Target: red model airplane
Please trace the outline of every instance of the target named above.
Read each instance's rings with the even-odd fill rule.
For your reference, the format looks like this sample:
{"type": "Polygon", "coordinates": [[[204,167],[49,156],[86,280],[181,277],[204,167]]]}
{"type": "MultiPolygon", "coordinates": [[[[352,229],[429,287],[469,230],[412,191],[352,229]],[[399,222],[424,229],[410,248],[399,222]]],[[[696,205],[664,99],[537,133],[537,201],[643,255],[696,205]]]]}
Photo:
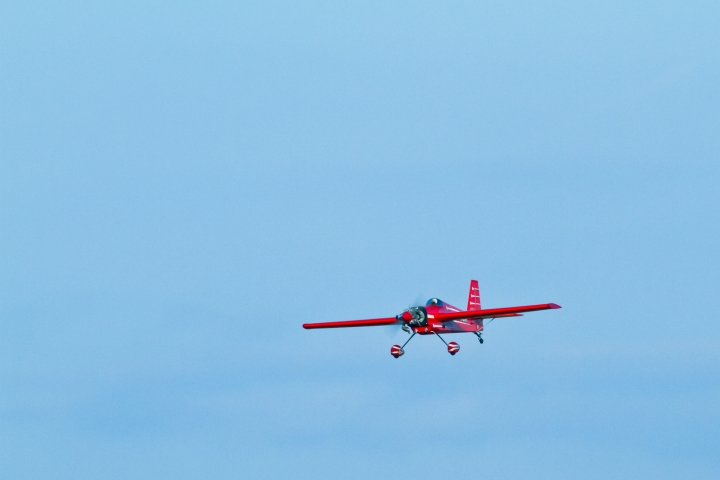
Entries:
{"type": "Polygon", "coordinates": [[[404,348],[407,344],[416,334],[427,335],[434,334],[446,344],[450,354],[455,355],[461,347],[455,342],[447,342],[438,334],[443,333],[474,333],[482,345],[483,341],[481,333],[484,329],[483,321],[488,319],[488,323],[496,318],[522,316],[523,313],[541,310],[562,308],[558,305],[553,303],[490,309],[481,309],[478,280],[471,280],[467,311],[463,311],[436,298],[429,299],[425,306],[419,306],[411,307],[395,317],[374,319],[304,324],[304,329],[377,326],[400,325],[404,331],[413,335],[402,345],[392,345],[391,354],[396,359],[404,354],[404,348]]]}

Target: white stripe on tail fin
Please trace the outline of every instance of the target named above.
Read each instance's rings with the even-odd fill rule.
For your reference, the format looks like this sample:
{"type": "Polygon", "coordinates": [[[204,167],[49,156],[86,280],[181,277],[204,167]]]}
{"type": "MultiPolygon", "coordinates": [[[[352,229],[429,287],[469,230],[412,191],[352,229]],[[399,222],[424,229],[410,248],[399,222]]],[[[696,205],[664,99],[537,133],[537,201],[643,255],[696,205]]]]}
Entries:
{"type": "Polygon", "coordinates": [[[467,310],[480,310],[481,308],[480,294],[479,289],[479,285],[477,280],[471,280],[469,293],[467,310]]]}

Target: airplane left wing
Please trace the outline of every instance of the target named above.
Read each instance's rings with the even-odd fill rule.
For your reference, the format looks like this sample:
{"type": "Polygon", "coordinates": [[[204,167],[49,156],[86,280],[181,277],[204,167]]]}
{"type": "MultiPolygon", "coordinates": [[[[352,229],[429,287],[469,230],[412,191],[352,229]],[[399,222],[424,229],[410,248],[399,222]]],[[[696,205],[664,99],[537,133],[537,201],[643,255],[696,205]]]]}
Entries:
{"type": "Polygon", "coordinates": [[[558,305],[553,303],[543,304],[502,308],[468,311],[463,311],[439,314],[435,314],[433,318],[436,321],[442,322],[463,319],[469,319],[490,318],[514,316],[518,316],[523,313],[528,312],[550,309],[557,309],[562,308],[558,305]]]}
{"type": "Polygon", "coordinates": [[[307,329],[330,328],[356,327],[373,326],[383,326],[390,325],[399,324],[403,323],[395,317],[388,317],[390,318],[385,318],[362,320],[342,321],[318,323],[311,323],[303,324],[303,328],[307,329]]]}

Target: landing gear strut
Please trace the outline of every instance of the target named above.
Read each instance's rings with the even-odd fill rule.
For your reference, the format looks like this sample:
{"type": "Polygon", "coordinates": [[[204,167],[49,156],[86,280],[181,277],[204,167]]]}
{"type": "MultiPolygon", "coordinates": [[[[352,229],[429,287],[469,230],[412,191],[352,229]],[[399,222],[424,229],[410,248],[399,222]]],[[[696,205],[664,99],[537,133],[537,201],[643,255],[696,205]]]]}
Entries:
{"type": "Polygon", "coordinates": [[[479,339],[479,343],[482,344],[484,343],[484,341],[480,333],[478,332],[473,332],[478,338],[479,339]]]}
{"type": "Polygon", "coordinates": [[[397,345],[393,345],[391,348],[391,355],[396,358],[398,358],[404,354],[405,353],[403,349],[416,334],[418,332],[413,332],[413,333],[407,341],[401,346],[397,345]]]}
{"type": "Polygon", "coordinates": [[[460,349],[460,346],[455,342],[453,342],[447,343],[440,335],[433,331],[432,333],[434,333],[442,342],[446,344],[448,351],[451,355],[455,355],[460,349]]]}

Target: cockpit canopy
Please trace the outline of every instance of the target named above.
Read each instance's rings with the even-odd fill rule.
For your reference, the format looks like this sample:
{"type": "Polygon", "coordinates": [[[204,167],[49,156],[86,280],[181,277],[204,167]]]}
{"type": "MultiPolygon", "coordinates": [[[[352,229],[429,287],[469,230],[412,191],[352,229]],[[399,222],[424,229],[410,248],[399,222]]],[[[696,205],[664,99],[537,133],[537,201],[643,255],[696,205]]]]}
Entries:
{"type": "Polygon", "coordinates": [[[432,298],[427,301],[426,306],[436,306],[440,307],[444,306],[444,302],[441,300],[437,298],[432,298]]]}

